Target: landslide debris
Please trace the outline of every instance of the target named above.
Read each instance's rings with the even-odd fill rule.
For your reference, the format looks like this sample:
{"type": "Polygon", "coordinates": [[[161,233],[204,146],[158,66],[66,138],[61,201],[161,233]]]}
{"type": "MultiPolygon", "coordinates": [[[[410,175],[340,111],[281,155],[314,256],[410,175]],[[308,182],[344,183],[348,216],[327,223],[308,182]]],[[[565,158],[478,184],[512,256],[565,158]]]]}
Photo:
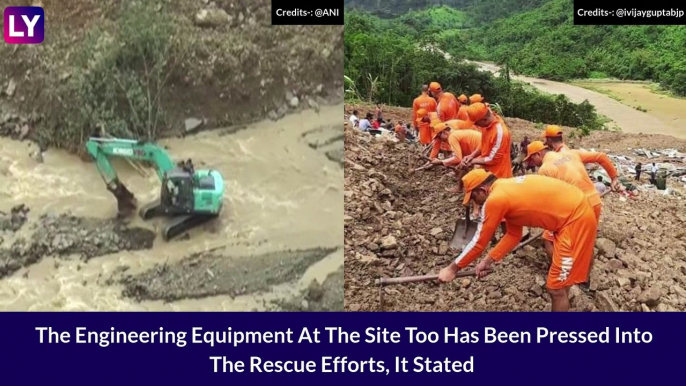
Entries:
{"type": "Polygon", "coordinates": [[[300,278],[309,267],[335,251],[337,249],[319,248],[305,250],[283,251],[253,256],[235,257],[228,254],[223,247],[216,249],[191,255],[174,264],[160,264],[140,274],[128,275],[119,280],[125,287],[122,295],[139,300],[157,300],[172,301],[181,299],[198,298],[219,295],[229,295],[233,297],[266,291],[276,285],[292,282],[300,278]]]}
{"type": "MultiPolygon", "coordinates": [[[[75,255],[85,260],[125,250],[134,250],[151,249],[156,235],[152,230],[136,227],[129,227],[115,220],[107,220],[75,217],[67,214],[55,215],[48,214],[40,217],[31,227],[26,237],[18,237],[10,244],[10,238],[6,241],[0,240],[0,278],[9,275],[18,270],[36,263],[45,256],[62,256],[75,255]]],[[[27,220],[26,214],[29,210],[25,206],[20,205],[12,209],[9,222],[14,228],[9,229],[19,230],[27,220]]],[[[0,225],[8,223],[5,214],[0,219],[0,225]]]]}
{"type": "MultiPolygon", "coordinates": [[[[345,304],[348,311],[379,311],[379,288],[372,284],[378,277],[393,277],[436,273],[457,254],[447,247],[455,220],[461,210],[461,201],[444,189],[454,186],[452,179],[444,177],[445,171],[436,169],[414,174],[409,173],[420,148],[379,137],[375,138],[345,126],[345,304]]],[[[591,290],[587,293],[574,286],[571,290],[572,309],[578,311],[684,311],[686,306],[686,203],[682,190],[672,184],[674,191],[668,195],[653,189],[643,191],[634,199],[612,194],[605,198],[596,247],[596,262],[591,278],[591,290]]],[[[391,311],[549,311],[549,296],[544,288],[548,266],[542,246],[536,242],[503,259],[494,273],[480,281],[464,277],[444,286],[432,282],[389,286],[384,288],[384,310],[391,311]]],[[[507,119],[516,144],[527,134],[531,138],[541,129],[526,121],[507,119]]],[[[613,146],[615,133],[594,133],[594,146],[600,149],[613,146]]]]}

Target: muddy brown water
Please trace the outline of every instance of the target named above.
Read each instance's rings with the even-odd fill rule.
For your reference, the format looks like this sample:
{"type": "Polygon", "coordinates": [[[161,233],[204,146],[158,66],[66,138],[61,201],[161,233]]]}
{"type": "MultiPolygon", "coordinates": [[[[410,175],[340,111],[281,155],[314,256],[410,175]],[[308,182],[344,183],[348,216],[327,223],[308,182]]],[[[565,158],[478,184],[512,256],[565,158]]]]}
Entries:
{"type": "MultiPolygon", "coordinates": [[[[343,194],[343,170],[331,156],[308,143],[304,138],[308,132],[339,123],[342,105],[321,108],[320,112],[306,111],[288,116],[277,122],[265,121],[231,134],[216,130],[181,139],[177,138],[161,141],[175,160],[192,158],[197,168],[216,168],[224,177],[226,186],[223,211],[216,221],[191,231],[189,240],[165,242],[158,236],[151,250],[126,251],[82,261],[78,259],[45,257],[40,261],[0,280],[0,310],[237,310],[263,309],[266,302],[289,298],[307,287],[314,280],[320,282],[343,265],[343,194]],[[334,252],[310,266],[300,277],[287,283],[270,286],[268,290],[241,296],[216,296],[175,300],[171,302],[155,301],[137,301],[122,295],[123,286],[116,284],[105,284],[106,280],[126,266],[128,274],[144,273],[161,263],[175,264],[187,256],[221,247],[230,256],[250,256],[290,250],[327,249],[334,252]]],[[[12,206],[22,203],[30,207],[29,222],[35,222],[41,214],[69,212],[76,216],[110,218],[116,215],[116,205],[93,164],[58,150],[49,150],[43,154],[44,164],[29,157],[35,146],[31,144],[0,137],[0,210],[7,212],[12,206]]],[[[159,194],[159,181],[151,169],[145,176],[125,162],[114,162],[120,177],[142,204],[152,200],[159,194]]],[[[136,217],[131,224],[152,229],[159,233],[162,220],[144,221],[136,217]]],[[[329,143],[327,153],[336,152],[336,143],[329,143]]],[[[18,233],[28,232],[27,226],[18,233]]],[[[337,147],[343,148],[342,139],[337,147]]]]}
{"type": "MultiPolygon", "coordinates": [[[[635,104],[649,110],[644,112],[601,93],[571,84],[523,76],[513,76],[512,78],[529,84],[544,92],[552,94],[564,94],[573,102],[580,103],[587,99],[596,109],[601,114],[609,118],[625,133],[662,134],[686,139],[686,127],[682,124],[684,119],[675,119],[674,112],[686,106],[681,100],[652,93],[643,85],[636,83],[615,83],[612,87],[605,85],[599,85],[605,88],[609,88],[618,93],[620,98],[622,93],[638,95],[641,101],[635,104]]],[[[501,68],[491,63],[481,62],[472,62],[486,71],[497,73],[501,68]]],[[[683,110],[681,110],[678,117],[683,117],[683,110]]]]}

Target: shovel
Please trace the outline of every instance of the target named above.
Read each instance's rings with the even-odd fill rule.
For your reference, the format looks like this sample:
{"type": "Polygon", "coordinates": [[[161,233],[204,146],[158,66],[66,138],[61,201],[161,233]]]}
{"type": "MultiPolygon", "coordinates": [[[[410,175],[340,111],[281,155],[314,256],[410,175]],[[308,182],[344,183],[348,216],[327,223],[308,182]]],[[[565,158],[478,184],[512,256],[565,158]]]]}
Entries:
{"type": "Polygon", "coordinates": [[[451,240],[450,247],[454,249],[463,249],[466,245],[473,237],[476,232],[477,224],[473,223],[470,218],[470,208],[466,205],[466,213],[464,219],[458,217],[451,240]]]}

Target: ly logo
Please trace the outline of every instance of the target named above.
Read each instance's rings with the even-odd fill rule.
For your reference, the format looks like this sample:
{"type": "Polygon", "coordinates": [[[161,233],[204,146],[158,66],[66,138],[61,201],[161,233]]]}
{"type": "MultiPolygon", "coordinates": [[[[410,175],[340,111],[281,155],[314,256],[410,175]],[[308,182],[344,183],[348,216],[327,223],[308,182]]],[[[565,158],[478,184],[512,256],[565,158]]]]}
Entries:
{"type": "Polygon", "coordinates": [[[9,44],[39,44],[44,41],[45,29],[45,15],[43,7],[7,7],[4,11],[4,40],[9,44]]]}

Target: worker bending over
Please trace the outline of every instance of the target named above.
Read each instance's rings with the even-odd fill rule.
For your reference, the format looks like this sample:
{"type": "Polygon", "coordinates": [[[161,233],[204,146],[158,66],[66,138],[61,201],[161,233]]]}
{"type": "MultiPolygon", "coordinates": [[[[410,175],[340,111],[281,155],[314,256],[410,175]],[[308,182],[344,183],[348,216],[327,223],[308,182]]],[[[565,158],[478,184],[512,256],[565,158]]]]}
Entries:
{"type": "Polygon", "coordinates": [[[510,133],[503,119],[482,103],[474,103],[468,107],[469,121],[481,129],[482,138],[481,147],[465,157],[463,161],[466,167],[470,167],[476,165],[482,165],[488,171],[500,178],[508,178],[512,177],[512,169],[510,152],[511,140],[510,133]]]}
{"type": "MultiPolygon", "coordinates": [[[[617,171],[606,154],[598,152],[591,152],[576,150],[571,150],[560,152],[555,152],[539,141],[535,141],[527,146],[527,155],[523,162],[539,167],[538,174],[564,181],[579,188],[585,195],[594,213],[597,223],[600,217],[602,204],[600,196],[585,168],[585,163],[600,163],[611,178],[613,190],[619,190],[620,186],[617,171]]],[[[543,236],[545,249],[549,259],[552,259],[554,238],[553,232],[545,229],[543,236]]]]}
{"type": "Polygon", "coordinates": [[[430,90],[437,102],[437,106],[436,110],[438,114],[439,119],[444,122],[452,119],[456,119],[460,104],[455,96],[451,93],[443,91],[440,84],[436,82],[432,82],[430,85],[430,90]]]}
{"type": "Polygon", "coordinates": [[[552,303],[552,311],[569,311],[569,288],[573,285],[587,281],[596,235],[597,223],[593,212],[585,196],[578,188],[562,181],[539,175],[529,175],[506,179],[499,179],[493,174],[480,169],[475,169],[463,176],[465,195],[464,202],[465,206],[471,200],[483,206],[476,233],[461,253],[451,264],[440,271],[438,278],[440,282],[449,282],[455,279],[457,272],[465,267],[482,254],[503,218],[507,224],[507,233],[476,267],[477,277],[481,278],[485,276],[493,263],[499,261],[517,246],[521,239],[524,226],[551,229],[555,234],[553,258],[547,279],[547,287],[552,303]]]}
{"type": "Polygon", "coordinates": [[[455,169],[455,175],[458,182],[458,187],[448,190],[453,193],[458,193],[462,191],[462,178],[467,171],[466,169],[459,167],[462,159],[464,155],[470,154],[481,146],[481,133],[474,130],[451,130],[446,123],[442,123],[435,126],[433,130],[434,140],[434,146],[432,155],[437,154],[440,149],[438,143],[447,144],[450,148],[452,153],[450,157],[443,160],[433,157],[431,163],[435,165],[440,165],[455,169]]]}

